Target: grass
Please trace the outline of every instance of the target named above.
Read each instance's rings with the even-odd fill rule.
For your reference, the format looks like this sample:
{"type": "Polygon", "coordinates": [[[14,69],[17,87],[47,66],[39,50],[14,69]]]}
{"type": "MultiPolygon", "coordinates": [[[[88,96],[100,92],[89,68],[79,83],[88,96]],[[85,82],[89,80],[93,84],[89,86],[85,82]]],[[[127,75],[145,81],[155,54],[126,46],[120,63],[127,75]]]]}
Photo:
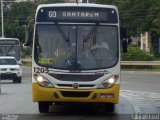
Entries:
{"type": "Polygon", "coordinates": [[[32,63],[30,62],[24,62],[23,61],[22,66],[32,66],[32,63]]]}

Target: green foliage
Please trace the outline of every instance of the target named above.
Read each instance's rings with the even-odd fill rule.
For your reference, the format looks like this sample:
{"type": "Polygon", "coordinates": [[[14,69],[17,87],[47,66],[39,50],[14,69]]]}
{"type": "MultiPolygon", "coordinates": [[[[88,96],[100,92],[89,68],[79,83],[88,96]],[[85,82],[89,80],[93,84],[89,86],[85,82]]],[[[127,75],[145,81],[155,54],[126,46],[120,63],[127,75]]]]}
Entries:
{"type": "Polygon", "coordinates": [[[131,47],[129,48],[128,49],[128,53],[125,53],[121,55],[122,62],[123,61],[151,61],[156,59],[152,56],[150,55],[149,55],[140,49],[139,48],[131,47]]]}
{"type": "Polygon", "coordinates": [[[27,56],[31,56],[32,49],[30,48],[25,48],[27,49],[22,49],[21,56],[23,58],[27,56]]]}
{"type": "Polygon", "coordinates": [[[37,5],[34,4],[30,2],[18,2],[20,3],[16,3],[12,4],[8,10],[6,19],[7,19],[11,18],[9,19],[15,21],[17,20],[19,23],[20,18],[24,18],[22,19],[27,20],[28,17],[34,15],[35,13],[35,12],[37,5]]]}
{"type": "Polygon", "coordinates": [[[151,38],[152,38],[151,42],[152,46],[152,54],[157,55],[158,55],[157,51],[156,50],[156,41],[155,41],[160,35],[160,13],[159,15],[160,7],[160,0],[97,0],[97,3],[102,4],[111,4],[117,6],[119,10],[121,26],[127,28],[128,35],[131,36],[140,36],[141,33],[148,31],[151,33],[151,38]]]}
{"type": "Polygon", "coordinates": [[[17,26],[17,25],[13,23],[11,24],[7,23],[4,25],[5,31],[5,37],[9,37],[18,38],[20,39],[21,43],[24,43],[24,40],[25,30],[24,26],[17,26]]]}
{"type": "Polygon", "coordinates": [[[98,0],[97,3],[104,4],[112,4],[117,6],[119,10],[120,14],[120,20],[122,25],[128,29],[128,33],[131,35],[136,35],[137,33],[137,28],[140,35],[141,32],[149,31],[152,27],[152,24],[154,20],[158,18],[159,14],[160,6],[160,1],[158,0],[98,0]]]}
{"type": "Polygon", "coordinates": [[[4,16],[4,31],[5,37],[8,37],[13,38],[11,37],[20,38],[18,39],[22,42],[20,43],[24,43],[25,33],[25,28],[28,23],[28,21],[32,18],[34,18],[35,11],[37,6],[34,4],[30,2],[21,2],[17,3],[14,3],[9,5],[9,8],[5,11],[4,16]]]}
{"type": "Polygon", "coordinates": [[[41,2],[45,4],[58,3],[63,3],[65,1],[63,0],[44,0],[41,2]]]}

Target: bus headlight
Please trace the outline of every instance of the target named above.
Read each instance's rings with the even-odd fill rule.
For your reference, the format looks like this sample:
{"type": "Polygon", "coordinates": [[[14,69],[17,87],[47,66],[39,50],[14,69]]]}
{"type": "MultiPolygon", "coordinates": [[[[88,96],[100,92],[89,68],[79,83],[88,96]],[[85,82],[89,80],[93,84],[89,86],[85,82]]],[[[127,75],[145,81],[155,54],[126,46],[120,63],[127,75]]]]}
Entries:
{"type": "Polygon", "coordinates": [[[51,82],[50,82],[44,77],[40,75],[34,75],[34,77],[38,84],[39,85],[43,87],[53,88],[54,87],[51,82]]]}
{"type": "Polygon", "coordinates": [[[98,87],[99,88],[109,88],[113,86],[119,78],[119,75],[116,75],[112,76],[107,79],[101,83],[98,87]]]}

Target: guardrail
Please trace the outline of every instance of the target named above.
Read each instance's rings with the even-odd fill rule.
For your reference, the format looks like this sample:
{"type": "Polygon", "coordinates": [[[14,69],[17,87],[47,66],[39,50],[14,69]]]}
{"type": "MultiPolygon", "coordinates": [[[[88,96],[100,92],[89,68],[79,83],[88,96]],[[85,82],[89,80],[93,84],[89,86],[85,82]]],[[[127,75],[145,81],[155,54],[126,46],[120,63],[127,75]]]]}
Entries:
{"type": "Polygon", "coordinates": [[[121,61],[121,65],[124,66],[129,66],[127,65],[134,66],[160,66],[160,61],[121,61]]]}
{"type": "MultiPolygon", "coordinates": [[[[160,66],[160,61],[121,61],[121,65],[124,66],[130,66],[128,65],[133,66],[160,66]]],[[[26,58],[28,59],[23,58],[22,60],[22,64],[24,62],[31,62],[31,58],[26,58]]]]}

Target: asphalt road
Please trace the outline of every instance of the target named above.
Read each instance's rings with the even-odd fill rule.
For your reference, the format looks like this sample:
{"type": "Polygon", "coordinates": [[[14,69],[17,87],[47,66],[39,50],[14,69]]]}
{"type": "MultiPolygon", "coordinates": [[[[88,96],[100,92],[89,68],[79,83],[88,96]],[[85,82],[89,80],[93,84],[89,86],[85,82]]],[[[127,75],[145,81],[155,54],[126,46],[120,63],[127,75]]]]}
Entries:
{"type": "Polygon", "coordinates": [[[53,119],[66,120],[78,120],[82,119],[87,120],[100,120],[115,119],[119,120],[124,119],[130,119],[134,116],[133,115],[138,113],[145,114],[160,114],[160,73],[144,72],[122,72],[121,81],[121,85],[120,100],[119,104],[116,105],[116,109],[114,113],[112,114],[107,114],[104,110],[103,106],[86,104],[70,104],[58,105],[54,105],[50,107],[50,114],[40,114],[38,110],[38,106],[37,103],[33,103],[32,101],[31,92],[31,69],[29,68],[23,67],[23,74],[22,83],[20,84],[13,84],[12,81],[2,81],[2,85],[1,86],[2,92],[0,96],[0,115],[0,120],[8,115],[10,115],[9,117],[13,117],[11,115],[16,115],[14,116],[15,118],[17,114],[18,120],[26,120],[30,119],[35,120],[42,120],[40,119],[47,120],[53,119]]]}

